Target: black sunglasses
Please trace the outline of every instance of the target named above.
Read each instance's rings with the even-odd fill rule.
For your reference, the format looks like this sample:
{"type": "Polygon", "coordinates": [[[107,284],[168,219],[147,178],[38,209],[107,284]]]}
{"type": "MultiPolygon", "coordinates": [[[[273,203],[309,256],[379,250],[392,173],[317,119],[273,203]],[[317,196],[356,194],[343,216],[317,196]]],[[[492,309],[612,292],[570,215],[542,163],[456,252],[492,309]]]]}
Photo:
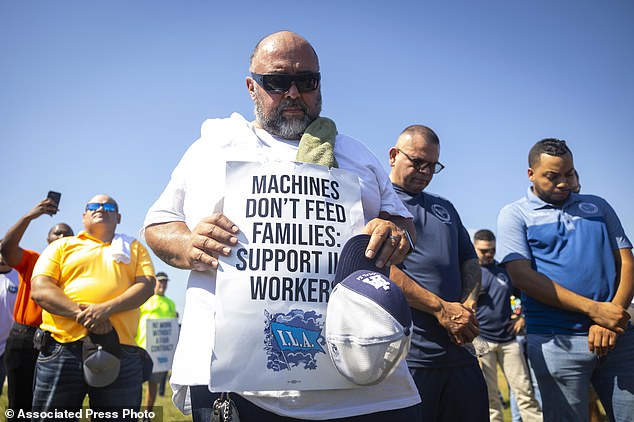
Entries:
{"type": "Polygon", "coordinates": [[[397,151],[403,154],[409,159],[413,166],[417,171],[421,171],[431,166],[432,172],[436,174],[443,170],[445,166],[439,162],[433,163],[424,160],[419,158],[414,159],[398,148],[397,151]]]}
{"type": "Polygon", "coordinates": [[[86,211],[96,211],[100,208],[103,207],[104,212],[116,212],[118,207],[114,204],[110,203],[88,203],[86,206],[86,211]]]}
{"type": "Polygon", "coordinates": [[[268,92],[284,93],[288,91],[293,83],[294,83],[299,92],[307,92],[314,91],[318,87],[320,80],[320,73],[316,72],[307,72],[309,73],[291,74],[265,74],[251,73],[251,77],[265,90],[268,92]]]}

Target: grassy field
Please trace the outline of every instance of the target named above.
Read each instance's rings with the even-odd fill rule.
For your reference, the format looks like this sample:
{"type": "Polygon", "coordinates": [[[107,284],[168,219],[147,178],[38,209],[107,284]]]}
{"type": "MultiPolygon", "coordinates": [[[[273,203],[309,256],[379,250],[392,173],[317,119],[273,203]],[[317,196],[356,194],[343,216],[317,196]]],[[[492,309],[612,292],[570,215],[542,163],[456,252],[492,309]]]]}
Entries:
{"type": "MultiPolygon", "coordinates": [[[[168,384],[166,387],[165,397],[157,396],[156,403],[154,409],[156,416],[153,420],[156,422],[181,422],[192,421],[191,415],[185,416],[174,406],[171,400],[171,391],[168,384]]],[[[3,389],[3,393],[0,397],[0,421],[5,421],[5,412],[7,408],[7,401],[6,384],[3,389]]],[[[87,399],[84,404],[87,408],[87,399]]],[[[85,421],[89,419],[81,419],[85,421]]]]}
{"type": "MultiPolygon", "coordinates": [[[[157,422],[181,422],[192,421],[191,415],[185,416],[174,406],[171,400],[171,390],[168,383],[166,389],[165,396],[157,396],[157,399],[154,410],[156,414],[154,421],[157,422]]],[[[504,422],[511,421],[511,414],[508,405],[508,392],[502,375],[499,371],[498,375],[499,383],[503,397],[505,401],[504,412],[504,422]]],[[[7,401],[6,384],[3,389],[3,393],[0,397],[0,420],[4,420],[4,415],[7,408],[7,401]]],[[[87,400],[84,405],[87,406],[87,400]]]]}
{"type": "MultiPolygon", "coordinates": [[[[156,417],[154,419],[155,422],[181,422],[192,421],[191,415],[185,416],[179,410],[175,408],[171,400],[171,390],[168,383],[166,387],[165,396],[158,396],[155,406],[156,417]]],[[[498,382],[504,402],[504,406],[503,410],[505,422],[511,422],[511,414],[508,402],[509,396],[506,382],[501,372],[498,367],[498,382]]],[[[0,398],[0,420],[6,420],[3,419],[7,405],[6,385],[0,398]]],[[[605,421],[608,421],[602,408],[601,409],[605,421]]],[[[87,402],[84,404],[87,406],[87,402]]]]}
{"type": "MultiPolygon", "coordinates": [[[[154,419],[155,422],[179,422],[192,421],[191,415],[185,416],[174,406],[171,400],[171,390],[168,383],[166,387],[165,397],[157,396],[157,400],[155,406],[156,417],[154,419]]],[[[504,422],[511,421],[511,414],[508,405],[508,392],[506,389],[506,384],[501,373],[498,373],[499,384],[502,388],[501,391],[505,401],[504,412],[504,422]]],[[[0,420],[4,420],[4,415],[7,408],[7,401],[6,384],[2,394],[0,397],[0,420]]],[[[87,406],[87,400],[84,405],[87,406]]]]}

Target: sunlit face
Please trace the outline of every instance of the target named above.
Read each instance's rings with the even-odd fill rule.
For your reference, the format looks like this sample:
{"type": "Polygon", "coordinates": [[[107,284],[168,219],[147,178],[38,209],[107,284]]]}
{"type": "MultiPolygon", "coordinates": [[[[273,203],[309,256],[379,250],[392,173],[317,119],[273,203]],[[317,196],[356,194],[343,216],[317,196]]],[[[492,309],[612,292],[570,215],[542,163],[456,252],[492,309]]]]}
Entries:
{"type": "Polygon", "coordinates": [[[155,285],[155,292],[153,292],[157,295],[164,296],[165,292],[167,288],[167,280],[165,279],[157,279],[155,285]]]}
{"type": "Polygon", "coordinates": [[[474,240],[474,247],[478,256],[480,265],[489,265],[493,263],[496,250],[496,244],[495,240],[491,241],[479,240],[474,240]]]}
{"type": "MultiPolygon", "coordinates": [[[[254,102],[254,109],[257,125],[272,134],[287,139],[299,139],[310,123],[320,115],[322,103],[320,85],[315,91],[300,92],[293,83],[286,93],[268,92],[250,77],[246,78],[247,87],[254,102]]],[[[251,71],[255,73],[266,74],[278,73],[283,74],[294,74],[306,72],[319,72],[318,60],[311,47],[292,38],[280,36],[261,47],[260,52],[254,58],[251,71]]]]}
{"type": "Polygon", "coordinates": [[[533,185],[533,193],[545,202],[558,206],[563,204],[569,196],[572,186],[577,181],[572,157],[569,153],[559,157],[546,154],[541,154],[539,163],[533,168],[528,168],[528,176],[533,185]]]}
{"type": "MultiPolygon", "coordinates": [[[[84,228],[88,233],[92,233],[97,229],[103,229],[107,232],[115,233],[114,232],[116,225],[120,222],[121,216],[118,211],[110,212],[104,210],[102,207],[94,211],[86,210],[82,217],[84,228]]],[[[108,196],[99,194],[95,196],[88,201],[90,203],[106,203],[117,204],[114,200],[108,196]]]]}
{"type": "Polygon", "coordinates": [[[424,190],[429,184],[434,176],[433,169],[434,165],[430,165],[421,170],[417,170],[408,156],[415,160],[422,160],[432,163],[438,163],[440,151],[440,145],[428,143],[420,136],[414,135],[409,142],[404,142],[397,148],[390,148],[390,164],[392,168],[390,175],[391,181],[411,194],[416,194],[424,190]]]}

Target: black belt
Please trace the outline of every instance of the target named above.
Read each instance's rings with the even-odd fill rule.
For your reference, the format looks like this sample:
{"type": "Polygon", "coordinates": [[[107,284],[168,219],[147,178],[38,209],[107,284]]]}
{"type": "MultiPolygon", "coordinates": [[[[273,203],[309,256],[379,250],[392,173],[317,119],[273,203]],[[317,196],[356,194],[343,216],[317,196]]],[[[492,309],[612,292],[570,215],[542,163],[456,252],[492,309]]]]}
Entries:
{"type": "Polygon", "coordinates": [[[57,344],[64,348],[73,349],[81,352],[83,343],[83,341],[79,340],[71,342],[63,343],[56,340],[52,337],[50,332],[38,328],[33,340],[35,350],[43,351],[46,350],[53,345],[57,344]]]}
{"type": "Polygon", "coordinates": [[[12,327],[12,331],[22,334],[34,334],[38,327],[14,322],[13,326],[12,327]]]}
{"type": "MultiPolygon", "coordinates": [[[[79,340],[77,340],[70,342],[63,343],[56,340],[51,336],[50,335],[50,340],[66,348],[77,348],[81,349],[83,346],[83,338],[79,340]]],[[[119,344],[122,349],[135,350],[139,347],[136,346],[123,344],[119,344]]]]}

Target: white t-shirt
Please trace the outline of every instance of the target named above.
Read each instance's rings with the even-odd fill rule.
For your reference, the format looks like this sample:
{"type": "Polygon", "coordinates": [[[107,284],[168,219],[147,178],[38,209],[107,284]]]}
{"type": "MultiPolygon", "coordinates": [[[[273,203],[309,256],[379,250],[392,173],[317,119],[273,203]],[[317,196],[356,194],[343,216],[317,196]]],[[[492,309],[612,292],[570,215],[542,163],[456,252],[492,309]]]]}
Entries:
{"type": "Polygon", "coordinates": [[[16,270],[12,269],[8,273],[0,274],[0,356],[4,353],[7,339],[14,321],[13,317],[13,313],[19,285],[19,276],[16,270]]]}
{"type": "MultiPolygon", "coordinates": [[[[152,224],[178,221],[183,222],[191,229],[203,218],[217,212],[222,212],[225,186],[225,165],[227,161],[295,161],[299,141],[290,141],[274,137],[265,131],[256,128],[240,115],[234,112],[229,119],[210,119],[203,123],[200,138],[190,146],[173,172],[167,187],[145,216],[144,228],[152,224]]],[[[337,418],[407,407],[417,404],[421,400],[404,361],[399,368],[383,382],[375,386],[341,390],[243,392],[239,393],[258,406],[278,414],[290,417],[315,420],[337,418]]],[[[173,388],[175,405],[185,413],[191,412],[186,386],[208,385],[215,332],[213,321],[215,312],[215,271],[190,271],[186,296],[186,302],[178,345],[176,349],[170,382],[173,388]]],[[[359,176],[365,223],[377,217],[380,211],[407,217],[412,217],[394,191],[390,180],[376,158],[368,148],[355,139],[338,134],[335,145],[335,155],[340,168],[359,176]]]]}

